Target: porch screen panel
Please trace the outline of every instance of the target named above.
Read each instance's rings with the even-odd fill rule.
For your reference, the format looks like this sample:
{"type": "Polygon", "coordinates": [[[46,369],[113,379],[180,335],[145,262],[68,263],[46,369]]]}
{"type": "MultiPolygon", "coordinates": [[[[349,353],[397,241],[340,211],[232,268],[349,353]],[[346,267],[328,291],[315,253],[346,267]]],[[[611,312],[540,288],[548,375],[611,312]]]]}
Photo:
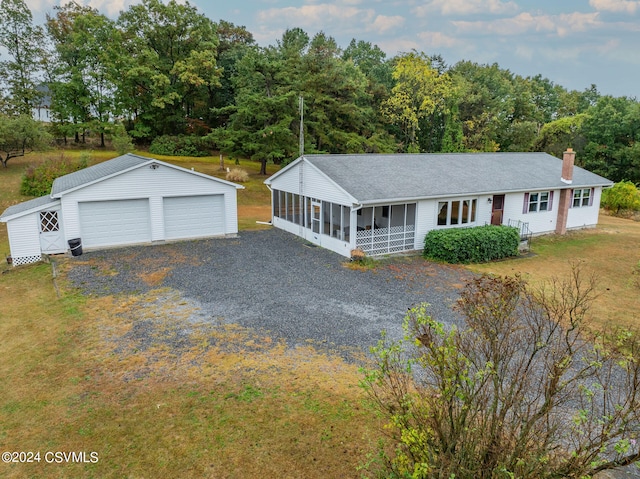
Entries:
{"type": "MultiPolygon", "coordinates": [[[[415,229],[415,203],[411,204],[391,205],[387,207],[375,207],[376,224],[378,219],[381,221],[372,228],[366,225],[364,229],[359,225],[356,238],[356,246],[370,255],[378,255],[405,251],[414,249],[415,229]],[[378,215],[386,214],[387,218],[378,215]]],[[[361,215],[366,218],[368,212],[366,207],[361,215]]]]}
{"type": "Polygon", "coordinates": [[[272,194],[272,213],[274,217],[279,217],[279,191],[273,189],[272,194]]]}

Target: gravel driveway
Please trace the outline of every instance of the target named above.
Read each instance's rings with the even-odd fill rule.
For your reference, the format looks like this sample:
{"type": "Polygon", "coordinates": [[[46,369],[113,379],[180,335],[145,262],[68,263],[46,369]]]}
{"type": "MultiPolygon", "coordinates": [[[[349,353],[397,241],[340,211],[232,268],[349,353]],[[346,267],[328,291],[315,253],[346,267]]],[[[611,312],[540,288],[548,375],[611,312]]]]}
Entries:
{"type": "Polygon", "coordinates": [[[153,246],[128,247],[87,253],[71,260],[72,267],[68,274],[69,280],[86,294],[99,295],[148,291],[160,287],[169,287],[198,302],[205,317],[217,322],[233,323],[267,332],[275,338],[284,339],[291,346],[310,341],[332,347],[353,347],[366,350],[377,342],[383,329],[392,337],[400,337],[402,320],[408,308],[420,302],[432,304],[432,315],[442,321],[450,322],[458,320],[451,308],[460,288],[471,274],[462,268],[431,264],[418,257],[405,257],[387,261],[373,270],[357,271],[344,266],[346,259],[325,249],[311,246],[300,238],[275,229],[261,231],[243,232],[236,238],[211,239],[153,246]]]}
{"type": "MultiPolygon", "coordinates": [[[[170,288],[180,294],[154,294],[154,301],[171,302],[165,314],[180,313],[183,297],[188,300],[187,311],[196,303],[197,315],[191,321],[203,324],[237,324],[284,341],[290,346],[309,343],[342,353],[346,360],[353,356],[349,352],[365,352],[379,340],[382,329],[392,338],[402,337],[402,322],[408,308],[421,302],[430,302],[432,315],[439,321],[460,323],[460,318],[450,309],[465,281],[473,275],[463,268],[430,263],[418,257],[397,257],[383,262],[373,270],[359,271],[345,267],[346,259],[327,250],[312,246],[295,236],[276,229],[242,233],[237,238],[211,239],[152,246],[131,247],[86,253],[80,257],[71,258],[68,279],[86,295],[143,293],[161,288],[170,288]]],[[[149,333],[149,320],[134,325],[130,334],[136,341],[136,348],[143,347],[149,333]]],[[[620,471],[602,473],[598,478],[627,479],[640,477],[636,468],[630,467],[620,471]]],[[[182,331],[172,331],[167,339],[174,349],[181,347],[182,331]]]]}

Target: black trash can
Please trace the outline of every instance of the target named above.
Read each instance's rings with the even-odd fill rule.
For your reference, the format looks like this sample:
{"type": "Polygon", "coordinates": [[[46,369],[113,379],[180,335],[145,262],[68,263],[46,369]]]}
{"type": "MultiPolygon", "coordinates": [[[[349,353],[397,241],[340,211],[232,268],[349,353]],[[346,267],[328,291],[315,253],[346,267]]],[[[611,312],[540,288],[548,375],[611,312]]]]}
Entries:
{"type": "Polygon", "coordinates": [[[79,256],[83,254],[81,240],[80,238],[77,238],[68,240],[68,241],[72,256],[79,256]]]}

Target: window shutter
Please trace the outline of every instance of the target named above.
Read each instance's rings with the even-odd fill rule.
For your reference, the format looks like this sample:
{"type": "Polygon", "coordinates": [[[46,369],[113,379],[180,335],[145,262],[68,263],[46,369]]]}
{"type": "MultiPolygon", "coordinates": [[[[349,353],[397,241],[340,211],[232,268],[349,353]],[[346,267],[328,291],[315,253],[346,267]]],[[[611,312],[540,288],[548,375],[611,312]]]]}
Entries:
{"type": "Polygon", "coordinates": [[[591,188],[589,200],[589,206],[592,206],[593,204],[594,195],[595,193],[594,188],[591,188]]]}
{"type": "Polygon", "coordinates": [[[569,190],[570,199],[569,204],[569,208],[573,208],[573,206],[575,190],[571,189],[572,190],[569,190]]]}
{"type": "Polygon", "coordinates": [[[553,202],[554,190],[550,191],[549,196],[548,207],[548,211],[552,211],[553,202]]]}
{"type": "Polygon", "coordinates": [[[523,214],[529,213],[528,212],[528,207],[529,197],[529,193],[525,193],[524,196],[523,214]]]}

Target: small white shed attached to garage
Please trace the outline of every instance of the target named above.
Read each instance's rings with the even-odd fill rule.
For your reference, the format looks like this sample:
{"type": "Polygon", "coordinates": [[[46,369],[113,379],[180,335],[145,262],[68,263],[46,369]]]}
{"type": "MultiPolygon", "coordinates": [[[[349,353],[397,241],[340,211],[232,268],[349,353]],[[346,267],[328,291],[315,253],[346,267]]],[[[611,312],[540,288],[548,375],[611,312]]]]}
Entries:
{"type": "Polygon", "coordinates": [[[0,221],[7,224],[12,263],[18,265],[39,261],[42,254],[53,254],[67,252],[69,240],[80,239],[83,249],[93,249],[125,245],[229,235],[237,234],[237,190],[244,187],[220,179],[153,159],[131,154],[122,156],[58,178],[54,181],[50,195],[11,206],[0,216],[0,221]]]}

